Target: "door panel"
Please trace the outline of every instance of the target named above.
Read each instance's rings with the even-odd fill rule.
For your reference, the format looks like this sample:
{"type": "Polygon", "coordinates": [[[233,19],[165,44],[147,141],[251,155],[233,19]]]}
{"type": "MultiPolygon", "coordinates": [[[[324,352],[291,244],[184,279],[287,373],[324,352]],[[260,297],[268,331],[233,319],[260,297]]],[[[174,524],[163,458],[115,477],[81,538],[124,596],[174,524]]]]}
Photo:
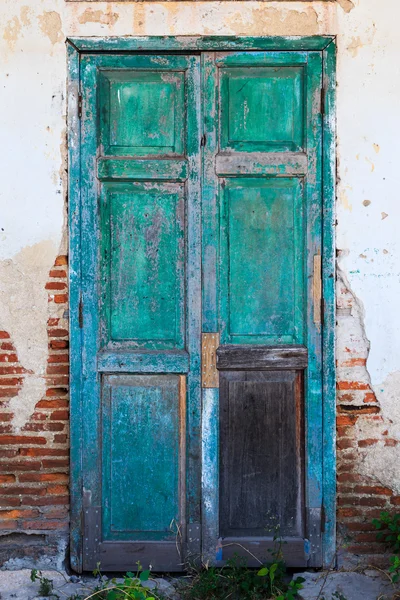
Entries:
{"type": "Polygon", "coordinates": [[[184,308],[185,278],[185,197],[183,184],[171,183],[121,183],[105,184],[102,208],[102,235],[103,299],[105,345],[113,346],[130,341],[131,345],[147,348],[184,348],[185,336],[185,312],[184,308]]]}
{"type": "Polygon", "coordinates": [[[150,563],[155,570],[181,571],[185,560],[188,525],[200,522],[199,411],[200,401],[200,304],[199,175],[200,171],[199,94],[199,58],[195,56],[98,55],[82,58],[83,105],[82,110],[82,180],[83,213],[82,310],[84,367],[83,482],[85,542],[84,569],[93,569],[99,561],[103,569],[133,570],[138,559],[145,569],[150,563]]]}
{"type": "Polygon", "coordinates": [[[266,178],[252,177],[223,179],[221,197],[221,260],[220,275],[221,297],[221,343],[303,343],[303,321],[304,301],[303,279],[305,243],[303,216],[303,196],[301,179],[293,178],[266,178]]]}
{"type": "Polygon", "coordinates": [[[222,537],[264,537],[267,531],[274,531],[277,527],[282,536],[303,536],[302,496],[303,492],[302,437],[302,383],[301,371],[222,371],[220,377],[220,420],[221,424],[220,435],[221,460],[220,483],[220,532],[222,537]]]}
{"type": "Polygon", "coordinates": [[[303,67],[278,66],[272,67],[256,67],[248,66],[220,69],[221,116],[221,135],[220,146],[221,150],[252,151],[299,151],[303,145],[303,67]]]}

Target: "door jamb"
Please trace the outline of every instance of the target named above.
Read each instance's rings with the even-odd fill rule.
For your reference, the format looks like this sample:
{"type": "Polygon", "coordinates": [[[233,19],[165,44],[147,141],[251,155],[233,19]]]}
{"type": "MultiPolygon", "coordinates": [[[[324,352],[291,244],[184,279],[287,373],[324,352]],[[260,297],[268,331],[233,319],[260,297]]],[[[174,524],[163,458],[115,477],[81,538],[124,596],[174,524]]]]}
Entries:
{"type": "Polygon", "coordinates": [[[169,52],[251,50],[293,50],[322,50],[323,66],[323,115],[322,166],[323,188],[322,274],[323,304],[322,357],[323,363],[323,505],[325,520],[322,534],[324,567],[333,567],[336,553],[336,445],[335,422],[336,415],[335,368],[335,189],[336,176],[335,130],[336,45],[334,36],[282,37],[171,36],[163,37],[146,37],[68,38],[67,43],[68,97],[67,112],[68,139],[69,257],[70,321],[70,387],[71,427],[71,525],[70,529],[71,565],[75,571],[82,572],[82,497],[82,429],[81,392],[82,372],[81,282],[81,250],[80,245],[81,223],[80,172],[80,54],[120,52],[169,52]]]}

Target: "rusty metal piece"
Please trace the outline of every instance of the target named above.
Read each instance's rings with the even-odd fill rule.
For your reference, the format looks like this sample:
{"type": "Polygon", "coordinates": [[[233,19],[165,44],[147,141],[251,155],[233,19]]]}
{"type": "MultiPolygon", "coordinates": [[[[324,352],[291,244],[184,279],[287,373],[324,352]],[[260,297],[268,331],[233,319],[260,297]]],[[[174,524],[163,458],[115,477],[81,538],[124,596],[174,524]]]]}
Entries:
{"type": "Polygon", "coordinates": [[[219,333],[202,333],[202,388],[219,388],[219,374],[216,365],[216,351],[219,345],[219,333]]]}

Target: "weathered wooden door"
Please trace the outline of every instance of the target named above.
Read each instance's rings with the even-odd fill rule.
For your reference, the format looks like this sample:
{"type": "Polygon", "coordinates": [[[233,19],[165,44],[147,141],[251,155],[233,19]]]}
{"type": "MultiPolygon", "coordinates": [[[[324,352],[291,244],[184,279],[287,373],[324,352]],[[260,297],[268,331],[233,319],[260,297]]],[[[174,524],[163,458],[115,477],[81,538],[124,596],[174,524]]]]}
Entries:
{"type": "MultiPolygon", "coordinates": [[[[283,550],[287,563],[294,566],[321,564],[322,449],[321,308],[321,197],[322,124],[321,109],[322,62],[319,52],[228,52],[203,54],[205,129],[203,199],[203,354],[209,358],[214,350],[218,375],[203,380],[203,555],[218,562],[240,552],[254,565],[270,557],[275,545],[273,537],[284,538],[283,550]]],[[[212,372],[214,362],[209,359],[206,367],[212,372]]]]}
{"type": "Polygon", "coordinates": [[[83,347],[82,432],[84,449],[82,471],[83,515],[83,569],[92,569],[98,561],[105,570],[133,569],[137,560],[157,570],[182,570],[188,520],[199,522],[200,473],[199,434],[200,402],[200,373],[199,354],[201,325],[200,172],[199,56],[132,55],[128,56],[87,56],[81,61],[82,79],[82,224],[83,240],[81,321],[83,347]]]}
{"type": "Polygon", "coordinates": [[[79,415],[72,416],[75,438],[78,425],[81,445],[82,543],[83,569],[92,569],[99,561],[103,570],[133,569],[137,560],[157,571],[181,571],[187,562],[201,556],[218,564],[236,553],[243,553],[250,564],[268,558],[276,532],[285,539],[283,550],[289,565],[321,565],[321,327],[320,282],[321,260],[321,52],[199,52],[191,54],[86,54],[81,57],[81,280],[78,306],[82,351],[79,415]]]}

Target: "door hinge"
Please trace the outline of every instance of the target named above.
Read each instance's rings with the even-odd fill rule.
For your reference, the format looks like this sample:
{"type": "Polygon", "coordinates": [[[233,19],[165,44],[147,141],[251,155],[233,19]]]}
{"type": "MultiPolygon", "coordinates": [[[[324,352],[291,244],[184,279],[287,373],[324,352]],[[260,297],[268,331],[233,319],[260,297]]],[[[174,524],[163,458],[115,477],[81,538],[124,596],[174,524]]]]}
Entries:
{"type": "Polygon", "coordinates": [[[83,304],[82,297],[80,297],[78,309],[78,314],[79,328],[83,329],[83,304]]]}
{"type": "Polygon", "coordinates": [[[80,119],[82,116],[82,96],[80,93],[78,96],[78,118],[80,119]]]}
{"type": "Polygon", "coordinates": [[[314,322],[317,326],[322,324],[322,261],[321,254],[314,254],[313,269],[313,282],[312,286],[313,292],[314,314],[314,322]]]}
{"type": "Polygon", "coordinates": [[[322,86],[321,91],[321,101],[320,112],[323,117],[325,113],[325,105],[326,91],[324,86],[322,86]]]}
{"type": "Polygon", "coordinates": [[[200,143],[200,147],[205,147],[207,139],[207,137],[205,133],[204,133],[201,138],[200,143]]]}

